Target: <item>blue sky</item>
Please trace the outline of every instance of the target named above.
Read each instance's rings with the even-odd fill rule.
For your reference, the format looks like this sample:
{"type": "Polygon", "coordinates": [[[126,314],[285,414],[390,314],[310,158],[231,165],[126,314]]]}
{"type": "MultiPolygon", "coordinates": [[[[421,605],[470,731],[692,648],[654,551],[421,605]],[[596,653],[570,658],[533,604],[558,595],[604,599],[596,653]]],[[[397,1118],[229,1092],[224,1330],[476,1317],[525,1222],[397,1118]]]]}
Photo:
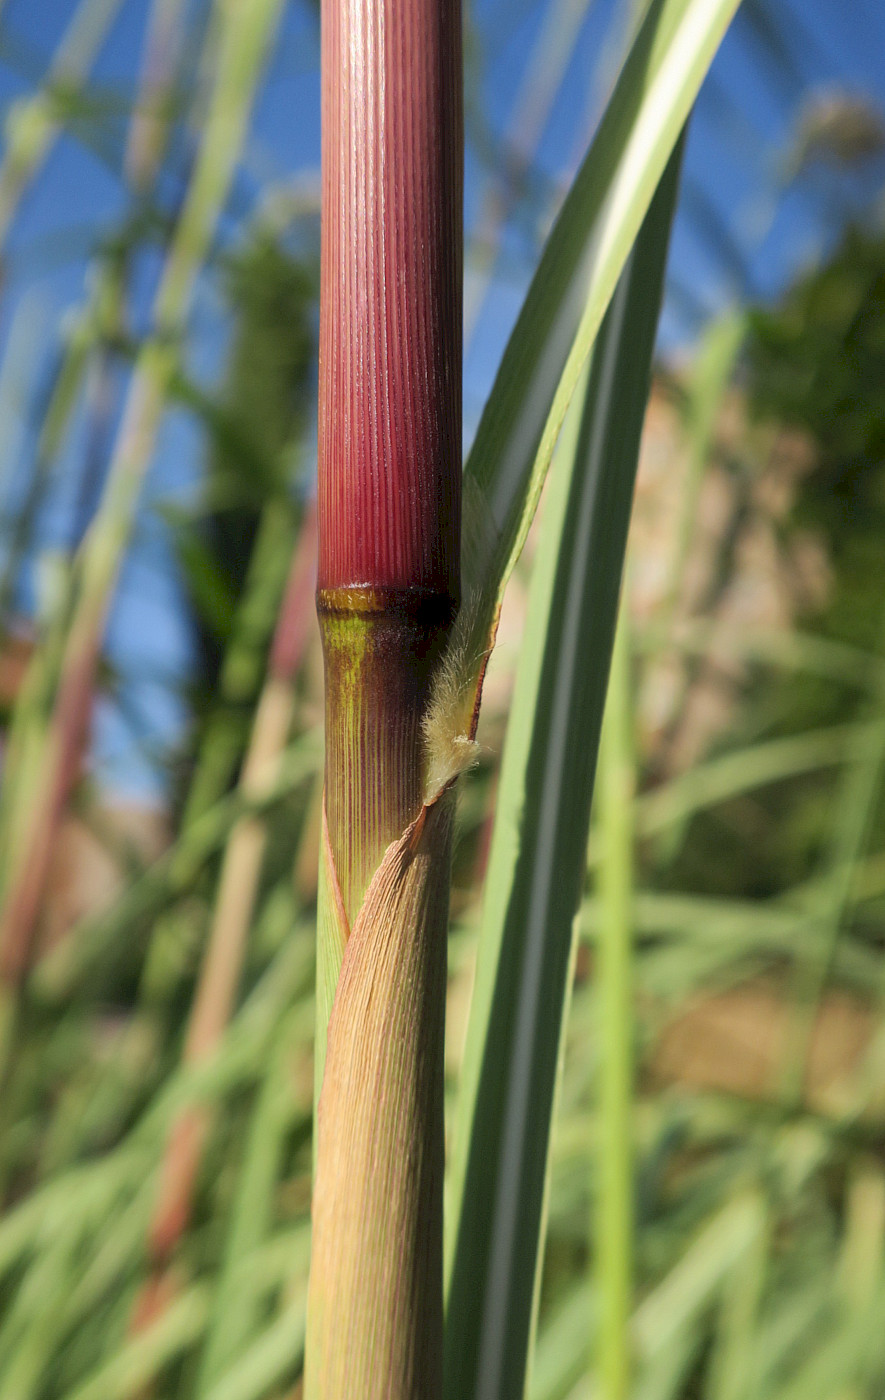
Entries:
{"type": "MultiPolygon", "coordinates": [[[[827,0],[748,0],[719,53],[693,119],[685,165],[683,202],[674,232],[668,303],[661,323],[662,349],[686,354],[703,320],[736,296],[771,297],[832,240],[848,210],[867,208],[882,185],[882,160],[846,177],[819,175],[781,192],[782,171],[799,113],[812,94],[837,88],[882,107],[885,102],[885,21],[876,0],[853,0],[850,6],[827,0]]],[[[547,217],[586,143],[614,71],[629,7],[623,0],[596,0],[587,6],[531,164],[534,199],[504,226],[497,265],[487,286],[471,272],[470,238],[495,179],[500,150],[517,124],[526,72],[580,0],[480,0],[471,10],[465,51],[469,105],[466,199],[469,295],[486,286],[465,362],[465,430],[469,439],[530,275],[547,217]]],[[[80,303],[97,234],[111,232],[127,207],[118,170],[125,133],[125,103],[134,86],[149,0],[121,0],[120,11],[92,72],[112,118],[99,124],[100,149],[64,135],[22,204],[7,244],[0,314],[0,352],[12,341],[22,400],[35,404],[64,319],[80,303]]],[[[186,715],[178,690],[190,657],[190,638],[160,516],[144,510],[111,622],[108,654],[129,682],[127,713],[105,705],[98,725],[98,767],[106,783],[127,793],[162,795],[162,782],[150,752],[174,742],[186,715]]],[[[261,90],[234,195],[219,234],[219,245],[234,243],[245,218],[268,186],[316,174],[319,157],[319,58],[316,14],[307,0],[290,0],[261,90]]],[[[75,0],[5,0],[0,48],[0,107],[33,89],[76,9],[75,0]]],[[[186,498],[199,488],[200,442],[192,424],[174,412],[163,427],[149,483],[149,502],[186,498]]],[[[211,381],[224,346],[217,289],[210,275],[199,289],[190,348],[197,371],[211,381]]],[[[70,534],[71,485],[84,447],[81,429],[56,467],[56,488],[40,528],[41,548],[64,547],[70,534]]],[[[27,468],[28,422],[13,421],[12,410],[0,439],[0,475],[6,506],[21,493],[27,468]]],[[[143,317],[156,267],[148,257],[139,269],[135,306],[143,317]]],[[[45,560],[23,579],[22,603],[30,607],[45,560]]],[[[162,189],[172,204],[177,191],[174,172],[162,189]]]]}

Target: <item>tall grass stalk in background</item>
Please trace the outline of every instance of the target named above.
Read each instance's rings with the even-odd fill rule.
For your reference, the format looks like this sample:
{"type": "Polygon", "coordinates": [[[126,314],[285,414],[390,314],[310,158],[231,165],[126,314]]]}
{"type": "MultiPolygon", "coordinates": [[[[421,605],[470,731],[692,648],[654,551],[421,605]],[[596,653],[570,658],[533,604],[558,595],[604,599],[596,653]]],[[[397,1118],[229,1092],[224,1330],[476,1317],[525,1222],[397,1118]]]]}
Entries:
{"type": "MultiPolygon", "coordinates": [[[[222,862],[210,929],[190,1016],[184,1051],[185,1064],[212,1057],[230,1020],[242,971],[267,839],[266,818],[256,813],[241,817],[230,831],[222,862]]],[[[269,659],[268,674],[260,694],[239,782],[243,799],[257,801],[279,781],[283,752],[290,733],[295,707],[295,683],[309,633],[313,584],[316,572],[316,517],[311,510],[293,557],[269,659]]],[[[157,1205],[151,1225],[149,1241],[156,1286],[189,1220],[196,1178],[210,1121],[208,1113],[192,1110],[183,1114],[174,1124],[161,1171],[157,1205]]]]}
{"type": "Polygon", "coordinates": [[[4,245],[23,193],[45,161],[63,123],[76,112],[88,74],[121,7],[121,0],[86,0],[76,6],[70,23],[63,36],[40,91],[14,105],[7,117],[4,131],[6,146],[0,172],[0,248],[4,245]]]}
{"type": "Polygon", "coordinates": [[[100,650],[109,605],[131,529],[171,379],[177,364],[178,347],[205,254],[230,188],[261,67],[279,14],[280,0],[262,0],[249,7],[218,2],[220,35],[215,79],[200,150],[154,302],[151,334],[139,351],[101,505],[84,541],[73,573],[73,593],[56,662],[45,658],[55,695],[39,758],[17,798],[21,831],[5,872],[0,919],[0,974],[8,1019],[15,987],[27,971],[33,932],[61,811],[74,778],[89,717],[100,650]]]}
{"type": "MultiPolygon", "coordinates": [[[[65,346],[42,419],[34,466],[24,501],[15,516],[9,550],[0,577],[0,616],[8,616],[21,565],[32,538],[33,523],[86,381],[95,417],[106,418],[114,398],[112,345],[125,333],[128,265],[133,246],[130,234],[119,244],[116,239],[95,266],[86,300],[65,335],[65,346]]],[[[61,117],[76,116],[76,91],[116,14],[113,7],[94,8],[94,2],[78,9],[54,59],[43,89],[10,121],[11,133],[0,171],[0,251],[22,195],[47,157],[61,117]],[[27,144],[21,130],[31,133],[27,144]]],[[[181,37],[183,0],[153,0],[142,71],[124,158],[124,171],[131,194],[138,202],[147,198],[163,157],[172,122],[174,73],[181,37]]],[[[79,545],[86,527],[95,463],[81,485],[71,547],[79,545]]],[[[8,835],[8,798],[17,785],[7,762],[4,772],[4,790],[0,800],[0,850],[8,835]]],[[[27,722],[42,705],[20,706],[19,722],[27,722]]],[[[11,749],[22,748],[13,736],[11,749]]],[[[42,680],[51,688],[51,676],[42,680]]]]}
{"type": "Polygon", "coordinates": [[[597,972],[599,1005],[599,1156],[597,1197],[594,1233],[598,1287],[598,1360],[600,1392],[604,1400],[628,1400],[631,1383],[630,1319],[633,1300],[633,1107],[632,1070],[634,1025],[631,944],[634,875],[632,809],[635,782],[632,748],[633,725],[628,616],[622,609],[614,647],[599,761],[598,810],[603,848],[597,876],[601,906],[597,972]]]}

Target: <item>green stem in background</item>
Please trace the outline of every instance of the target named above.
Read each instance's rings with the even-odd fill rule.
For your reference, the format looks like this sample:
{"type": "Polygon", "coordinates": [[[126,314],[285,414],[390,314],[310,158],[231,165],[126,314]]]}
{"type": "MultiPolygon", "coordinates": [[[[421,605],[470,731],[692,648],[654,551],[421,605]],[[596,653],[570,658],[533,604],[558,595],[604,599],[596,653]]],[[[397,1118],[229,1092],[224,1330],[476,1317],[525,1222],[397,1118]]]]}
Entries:
{"type": "MultiPolygon", "coordinates": [[[[125,320],[126,256],[129,248],[113,238],[94,271],[87,299],[66,334],[64,351],[42,421],[28,493],[13,525],[13,541],[0,578],[0,618],[6,617],[33,520],[78,398],[86,370],[92,365],[96,376],[108,371],[109,343],[121,337],[125,320]]],[[[137,197],[144,197],[158,170],[172,118],[171,106],[172,72],[177,51],[183,0],[155,0],[151,13],[142,78],[129,133],[125,163],[126,182],[137,197]]],[[[71,76],[85,73],[114,13],[100,11],[88,24],[88,7],[81,7],[53,65],[71,76]]],[[[28,101],[39,106],[46,101],[43,93],[28,101]]],[[[0,192],[3,188],[4,173],[0,169],[0,192]]],[[[14,163],[14,149],[6,157],[14,163]]]]}
{"type": "Polygon", "coordinates": [[[694,533],[702,483],[713,446],[717,421],[746,332],[746,316],[732,308],[721,315],[705,330],[692,371],[687,409],[688,435],[685,483],[680,494],[678,520],[664,593],[661,628],[666,633],[670,632],[679,606],[681,589],[694,533]]]}
{"type": "MultiPolygon", "coordinates": [[[[243,553],[249,558],[232,620],[227,616],[228,582],[221,582],[222,606],[216,621],[225,642],[223,657],[196,747],[196,759],[180,821],[180,832],[189,831],[239,777],[251,786],[255,765],[279,757],[293,713],[295,676],[313,620],[309,575],[316,576],[315,511],[303,511],[300,542],[293,555],[299,512],[281,476],[294,427],[293,406],[302,397],[307,339],[303,318],[304,281],[278,252],[253,240],[239,260],[235,281],[244,299],[228,358],[223,409],[190,384],[180,383],[187,403],[195,402],[216,426],[218,437],[209,471],[209,499],[229,463],[224,445],[233,439],[243,454],[240,470],[260,472],[265,502],[256,519],[251,509],[221,530],[222,553],[238,572],[243,553]],[[262,355],[260,348],[268,317],[287,344],[274,370],[273,355],[262,355]],[[238,425],[229,395],[234,392],[244,417],[238,425]],[[279,286],[283,270],[289,280],[279,286]]],[[[222,892],[216,901],[210,942],[217,949],[239,938],[243,948],[263,857],[263,823],[243,821],[225,855],[222,892]]],[[[184,969],[177,912],[156,924],[143,968],[139,999],[144,1048],[160,1035],[164,1019],[158,1004],[167,1006],[184,969]]],[[[239,958],[232,959],[226,981],[236,981],[239,958]]],[[[203,547],[196,543],[198,561],[203,547]]]]}
{"type": "MultiPolygon", "coordinates": [[[[116,1341],[125,1325],[132,1283],[139,1275],[143,1258],[143,1240],[158,1152],[171,1122],[189,1106],[211,1104],[232,1095],[240,1102],[263,1082],[281,1022],[287,1021],[289,1050],[296,1061],[309,1052],[313,960],[309,926],[298,927],[248,998],[210,1064],[177,1068],[115,1146],[96,1160],[83,1162],[57,1177],[52,1190],[37,1193],[36,1234],[47,1243],[27,1238],[29,1207],[15,1207],[0,1223],[0,1274],[5,1275],[20,1257],[27,1288],[17,1287],[15,1309],[27,1330],[39,1329],[46,1312],[47,1269],[65,1253],[68,1260],[66,1296],[53,1308],[55,1346],[70,1343],[70,1359],[97,1314],[112,1328],[115,1341],[96,1355],[87,1343],[85,1355],[104,1366],[117,1349],[116,1341]]],[[[285,1228],[265,1253],[265,1259],[245,1257],[232,1282],[245,1314],[262,1315],[265,1299],[294,1275],[305,1275],[306,1252],[292,1245],[294,1231],[285,1228]]],[[[309,1092],[305,1084],[293,1105],[290,1087],[285,1110],[306,1130],[310,1111],[309,1092]]],[[[0,1392],[7,1395],[6,1375],[0,1358],[0,1392]]],[[[125,1384],[119,1392],[99,1389],[98,1394],[131,1394],[125,1384]]],[[[64,1385],[65,1397],[79,1391],[64,1385]]],[[[290,1346],[298,1348],[296,1327],[290,1346]]]]}
{"type": "MultiPolygon", "coordinates": [[[[183,1056],[185,1062],[200,1061],[215,1052],[228,1024],[242,973],[267,841],[267,820],[257,814],[241,817],[229,834],[218,881],[211,925],[192,1006],[183,1056]]],[[[316,563],[315,515],[311,511],[292,559],[288,583],[280,612],[266,680],[259,699],[239,785],[244,800],[256,802],[279,782],[281,762],[295,712],[295,682],[310,631],[316,563]]],[[[163,1164],[155,1214],[150,1229],[150,1252],[156,1273],[163,1271],[189,1221],[198,1171],[211,1121],[207,1112],[191,1111],[174,1123],[163,1164]]]]}
{"type": "Polygon", "coordinates": [[[74,571],[73,593],[52,714],[39,768],[27,792],[17,794],[23,834],[19,857],[6,884],[0,923],[0,969],[7,1002],[29,966],[33,933],[59,822],[79,761],[89,720],[104,627],[179,351],[199,273],[232,182],[263,60],[280,11],[281,0],[260,0],[247,6],[219,2],[221,34],[213,94],[196,166],[168,254],[153,308],[153,332],[137,358],[101,506],[84,540],[74,571]]]}
{"type": "Polygon", "coordinates": [[[809,1054],[820,1005],[843,925],[851,913],[857,898],[856,871],[867,843],[885,776],[885,719],[880,717],[866,725],[857,760],[848,764],[840,776],[829,843],[829,867],[809,914],[820,931],[820,938],[799,944],[793,980],[793,998],[782,1064],[780,1089],[786,1107],[796,1108],[805,1094],[809,1054]]]}
{"type": "Polygon", "coordinates": [[[71,550],[78,548],[95,508],[105,463],[105,444],[117,399],[114,370],[115,356],[128,331],[128,299],[134,233],[156,180],[168,142],[174,114],[172,100],[176,65],[183,37],[184,0],[153,0],[144,45],[141,74],[128,133],[123,165],[124,178],[134,206],[127,212],[122,238],[111,239],[94,275],[92,293],[86,315],[97,320],[97,347],[92,359],[87,410],[93,421],[79,483],[71,550]]]}
{"type": "MultiPolygon", "coordinates": [[[[0,365],[0,489],[7,498],[14,484],[15,474],[25,443],[25,434],[33,406],[43,397],[39,388],[43,375],[42,355],[43,335],[46,328],[46,309],[40,292],[32,290],[23,294],[17,306],[11,311],[6,341],[0,365]]],[[[5,553],[12,553],[16,518],[8,519],[12,512],[7,509],[4,513],[3,530],[5,553]]],[[[0,598],[8,565],[5,558],[0,573],[0,598]]],[[[5,618],[8,612],[8,604],[0,610],[0,618],[5,618]]]]}
{"type": "Polygon", "coordinates": [[[758,1334],[759,1313],[768,1269],[771,1242],[765,1197],[759,1192],[759,1215],[753,1230],[749,1231],[745,1248],[723,1281],[716,1336],[710,1363],[708,1389],[711,1400],[752,1400],[759,1393],[755,1351],[758,1334]]]}
{"type": "MultiPolygon", "coordinates": [[[[270,1059],[268,1071],[257,1094],[226,1239],[222,1269],[200,1365],[200,1375],[194,1396],[199,1400],[212,1393],[213,1383],[237,1360],[260,1318],[257,1308],[245,1306],[237,1272],[252,1251],[260,1247],[272,1230],[274,1197],[284,1156],[285,1142],[295,1115],[291,1085],[292,1053],[297,1025],[311,1009],[304,1003],[283,1019],[270,1059]]],[[[300,1105],[301,1125],[308,1127],[312,1105],[308,1104],[305,1124],[305,1104],[300,1105]]]]}
{"type": "Polygon", "coordinates": [[[198,881],[207,863],[218,851],[223,850],[232,829],[243,816],[266,814],[301,785],[314,778],[322,763],[321,732],[315,729],[294,740],[281,757],[277,785],[252,796],[238,789],[224,797],[185,833],[132,884],[114,907],[98,917],[84,919],[72,929],[72,934],[35,965],[32,987],[36,998],[58,1003],[75,995],[87,982],[114,970],[113,951],[135,927],[156,918],[198,881]]]}
{"type": "Polygon", "coordinates": [[[255,704],[282,595],[296,533],[294,510],[290,501],[279,498],[270,500],[262,510],[244,588],[222,662],[217,695],[200,746],[194,774],[189,786],[181,827],[185,830],[219,799],[232,783],[243,751],[251,707],[255,704]]]}
{"type": "Polygon", "coordinates": [[[66,119],[76,114],[77,103],[89,71],[103,45],[121,7],[121,0],[80,0],[51,64],[42,91],[13,104],[6,118],[4,133],[6,146],[0,170],[0,250],[4,246],[23,193],[44,162],[66,119]]]}
{"type": "MultiPolygon", "coordinates": [[[[631,1393],[638,1400],[680,1400],[686,1393],[687,1378],[697,1364],[704,1333],[704,1322],[733,1278],[743,1271],[748,1254],[759,1250],[759,1233],[765,1229],[765,1205],[761,1192],[741,1190],[723,1206],[718,1205],[683,1246],[675,1263],[636,1306],[631,1319],[631,1333],[638,1373],[631,1393]]],[[[594,1306],[595,1290],[583,1281],[554,1310],[538,1343],[536,1360],[528,1392],[529,1400],[557,1400],[600,1393],[587,1387],[587,1376],[600,1345],[594,1306]]]]}
{"type": "Polygon", "coordinates": [[[162,162],[174,114],[175,70],[180,51],[187,0],[153,0],[143,54],[138,94],[129,129],[124,165],[126,180],[135,194],[143,196],[148,193],[162,162]]]}
{"type": "MultiPolygon", "coordinates": [[[[111,400],[112,345],[122,336],[125,325],[129,239],[111,241],[93,271],[87,299],[71,325],[41,426],[26,496],[13,524],[9,550],[0,577],[0,620],[8,614],[24,553],[29,547],[35,517],[85,382],[91,386],[95,408],[105,428],[111,400]]],[[[31,790],[30,776],[20,768],[19,758],[39,769],[63,649],[67,610],[66,587],[70,563],[59,563],[54,596],[49,599],[47,634],[33,664],[8,740],[0,805],[0,866],[6,879],[17,859],[12,842],[20,838],[20,795],[31,790]]],[[[143,76],[127,145],[126,174],[132,193],[144,197],[159,167],[172,115],[166,100],[170,91],[183,0],[155,0],[151,15],[143,76]],[[150,141],[140,135],[150,112],[150,141]]],[[[84,26],[79,13],[55,63],[71,75],[72,66],[83,69],[100,37],[93,24],[84,26]]],[[[87,460],[75,515],[74,546],[79,545],[88,519],[95,474],[87,460]]],[[[31,100],[39,106],[42,96],[31,100]]]]}
{"type": "Polygon", "coordinates": [[[633,997],[632,955],[633,833],[632,808],[635,787],[628,614],[624,606],[616,635],[600,749],[597,803],[602,850],[597,876],[600,907],[596,968],[599,1009],[599,1154],[595,1237],[598,1304],[599,1392],[602,1400],[629,1400],[631,1376],[631,1336],[634,1216],[633,1153],[633,997]]]}
{"type": "MultiPolygon", "coordinates": [[[[859,896],[857,871],[869,839],[885,776],[885,720],[882,716],[881,688],[872,684],[871,693],[862,703],[858,745],[843,769],[836,792],[833,821],[829,833],[827,867],[810,912],[820,936],[810,943],[805,939],[798,947],[793,975],[793,996],[781,1069],[780,1090],[784,1106],[793,1110],[804,1100],[809,1056],[817,1017],[843,926],[850,916],[859,896]]],[[[880,626],[880,636],[885,637],[885,630],[880,626]]]]}
{"type": "MultiPolygon", "coordinates": [[[[6,738],[3,779],[0,789],[0,884],[7,880],[15,859],[16,844],[21,838],[20,794],[31,790],[30,765],[39,766],[62,646],[65,609],[61,599],[49,599],[47,622],[40,647],[34,656],[16,700],[6,738]]],[[[96,308],[92,299],[71,327],[46,408],[37,443],[33,471],[24,502],[12,526],[9,554],[0,573],[0,617],[5,621],[15,589],[20,565],[30,539],[31,530],[52,466],[57,457],[79,399],[99,330],[96,308]]]]}

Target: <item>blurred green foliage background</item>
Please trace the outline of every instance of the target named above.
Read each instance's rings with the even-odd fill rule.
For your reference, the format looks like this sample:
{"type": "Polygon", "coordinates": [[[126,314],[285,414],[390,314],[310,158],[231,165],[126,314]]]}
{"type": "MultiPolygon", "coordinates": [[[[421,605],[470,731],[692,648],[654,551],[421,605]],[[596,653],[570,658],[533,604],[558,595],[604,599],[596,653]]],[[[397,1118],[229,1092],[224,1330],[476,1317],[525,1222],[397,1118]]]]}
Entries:
{"type": "MultiPolygon", "coordinates": [[[[317,307],[316,7],[82,0],[34,7],[61,34],[53,55],[22,10],[0,11],[5,143],[0,158],[0,541],[0,699],[3,729],[0,873],[0,1395],[11,1400],[284,1400],[299,1394],[309,1240],[315,898],[321,765],[321,666],[312,608],[314,411],[317,307]],[[80,170],[93,221],[70,226],[80,170]],[[271,149],[302,155],[281,173],[271,149]]],[[[880,1400],[885,1393],[885,620],[885,248],[881,95],[808,79],[830,34],[814,6],[793,26],[778,5],[747,1],[735,45],[714,69],[696,114],[640,469],[624,593],[621,761],[631,773],[635,1181],[632,1395],[643,1400],[880,1400]],[[756,141],[767,157],[747,197],[755,220],[728,219],[743,180],[708,156],[714,130],[740,145],[754,124],[757,89],[782,104],[756,141]],[[743,63],[756,75],[742,108],[743,63]]],[[[624,42],[629,6],[547,3],[476,7],[467,17],[467,434],[573,158],[583,147],[624,42]]],[[[598,1397],[595,1262],[600,1030],[593,969],[603,907],[596,877],[605,831],[594,821],[551,1169],[548,1230],[531,1400],[598,1397]]],[[[499,759],[534,541],[511,584],[486,690],[480,766],[461,792],[450,949],[448,1093],[457,1086],[499,759]]]]}

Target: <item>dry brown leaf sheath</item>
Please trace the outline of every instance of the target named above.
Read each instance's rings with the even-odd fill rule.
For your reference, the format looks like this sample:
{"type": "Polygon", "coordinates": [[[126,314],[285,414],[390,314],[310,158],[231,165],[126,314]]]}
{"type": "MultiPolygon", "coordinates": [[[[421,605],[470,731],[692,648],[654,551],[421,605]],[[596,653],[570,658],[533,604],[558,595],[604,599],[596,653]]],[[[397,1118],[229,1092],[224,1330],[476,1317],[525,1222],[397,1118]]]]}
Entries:
{"type": "Polygon", "coordinates": [[[441,1393],[443,1121],[443,1049],[449,871],[454,794],[448,789],[389,848],[370,887],[347,945],[329,1027],[326,1071],[319,1105],[317,1171],[313,1213],[313,1261],[309,1300],[307,1395],[352,1395],[362,1400],[393,1396],[432,1399],[441,1393]]]}

